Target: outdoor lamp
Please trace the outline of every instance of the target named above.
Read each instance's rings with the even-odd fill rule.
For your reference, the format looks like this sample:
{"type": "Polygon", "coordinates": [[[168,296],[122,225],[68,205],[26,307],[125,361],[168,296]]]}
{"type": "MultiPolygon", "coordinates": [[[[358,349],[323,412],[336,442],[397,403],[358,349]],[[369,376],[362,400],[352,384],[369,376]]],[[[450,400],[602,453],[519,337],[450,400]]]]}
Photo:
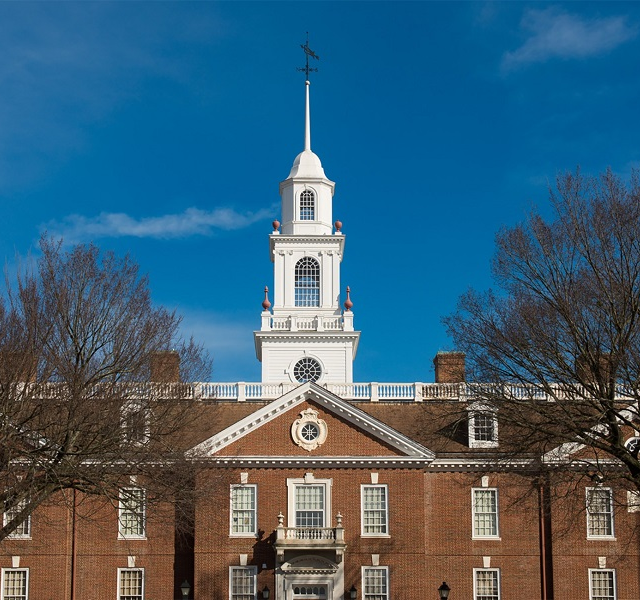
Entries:
{"type": "Polygon", "coordinates": [[[444,580],[442,584],[438,589],[439,597],[441,600],[445,600],[449,597],[450,589],[450,588],[444,580]]]}
{"type": "Polygon", "coordinates": [[[189,593],[191,589],[189,582],[185,579],[181,585],[180,588],[182,595],[182,599],[187,600],[189,596],[189,593]]]}
{"type": "Polygon", "coordinates": [[[351,600],[355,600],[357,597],[357,590],[353,584],[349,591],[349,597],[351,600]]]}
{"type": "Polygon", "coordinates": [[[266,600],[268,600],[270,597],[270,591],[266,584],[262,591],[262,598],[266,600]]]}

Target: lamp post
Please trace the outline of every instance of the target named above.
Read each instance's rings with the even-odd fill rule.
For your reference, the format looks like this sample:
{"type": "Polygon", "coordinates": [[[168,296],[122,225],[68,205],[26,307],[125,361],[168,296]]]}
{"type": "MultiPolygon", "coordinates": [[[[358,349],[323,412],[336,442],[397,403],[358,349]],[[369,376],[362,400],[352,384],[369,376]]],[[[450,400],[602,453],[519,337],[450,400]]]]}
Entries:
{"type": "Polygon", "coordinates": [[[447,600],[449,596],[450,590],[450,588],[444,580],[442,584],[438,589],[438,591],[440,600],[447,600]]]}
{"type": "Polygon", "coordinates": [[[349,596],[350,600],[356,600],[357,598],[357,590],[353,584],[349,591],[349,596]]]}
{"type": "Polygon", "coordinates": [[[270,597],[270,591],[266,584],[262,591],[262,597],[264,600],[268,600],[270,597]]]}
{"type": "Polygon", "coordinates": [[[180,588],[183,600],[188,600],[189,594],[191,587],[188,581],[185,579],[181,585],[180,588]]]}

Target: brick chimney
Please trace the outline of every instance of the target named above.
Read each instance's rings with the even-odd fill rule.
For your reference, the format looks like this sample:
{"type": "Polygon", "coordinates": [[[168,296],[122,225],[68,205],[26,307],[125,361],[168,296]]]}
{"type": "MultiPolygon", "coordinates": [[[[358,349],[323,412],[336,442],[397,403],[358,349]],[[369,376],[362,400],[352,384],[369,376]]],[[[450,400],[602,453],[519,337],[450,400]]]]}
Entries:
{"type": "Polygon", "coordinates": [[[462,352],[447,352],[439,351],[433,360],[435,368],[435,383],[461,383],[465,381],[465,354],[462,352]]]}
{"type": "Polygon", "coordinates": [[[150,378],[152,382],[167,383],[176,383],[180,381],[180,357],[177,351],[160,351],[155,353],[151,356],[150,363],[150,378]]]}
{"type": "Polygon", "coordinates": [[[604,353],[597,357],[598,363],[597,367],[586,355],[581,355],[576,358],[575,364],[576,374],[579,381],[593,384],[598,382],[598,375],[603,383],[607,383],[611,374],[611,359],[610,354],[604,353]]]}

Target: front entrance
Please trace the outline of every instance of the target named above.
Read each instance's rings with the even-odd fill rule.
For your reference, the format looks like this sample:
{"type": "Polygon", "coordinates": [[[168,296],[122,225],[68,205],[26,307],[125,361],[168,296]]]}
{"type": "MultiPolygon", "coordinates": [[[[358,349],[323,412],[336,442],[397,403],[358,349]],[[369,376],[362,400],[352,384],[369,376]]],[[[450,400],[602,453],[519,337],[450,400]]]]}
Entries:
{"type": "Polygon", "coordinates": [[[293,600],[327,600],[327,593],[328,585],[315,584],[299,585],[294,585],[292,590],[293,592],[293,600]]]}

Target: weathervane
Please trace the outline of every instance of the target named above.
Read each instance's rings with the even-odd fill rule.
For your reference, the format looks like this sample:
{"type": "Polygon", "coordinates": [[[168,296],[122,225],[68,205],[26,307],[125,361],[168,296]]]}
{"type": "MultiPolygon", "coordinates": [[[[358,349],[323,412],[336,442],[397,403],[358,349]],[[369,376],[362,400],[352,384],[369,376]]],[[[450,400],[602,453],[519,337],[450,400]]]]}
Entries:
{"type": "Polygon", "coordinates": [[[298,67],[297,70],[300,71],[305,72],[307,81],[309,78],[309,72],[317,72],[318,70],[317,68],[313,68],[309,66],[309,56],[319,61],[319,56],[314,53],[309,47],[308,42],[308,31],[307,33],[307,40],[305,44],[299,46],[304,50],[306,57],[306,63],[305,67],[298,67]]]}

